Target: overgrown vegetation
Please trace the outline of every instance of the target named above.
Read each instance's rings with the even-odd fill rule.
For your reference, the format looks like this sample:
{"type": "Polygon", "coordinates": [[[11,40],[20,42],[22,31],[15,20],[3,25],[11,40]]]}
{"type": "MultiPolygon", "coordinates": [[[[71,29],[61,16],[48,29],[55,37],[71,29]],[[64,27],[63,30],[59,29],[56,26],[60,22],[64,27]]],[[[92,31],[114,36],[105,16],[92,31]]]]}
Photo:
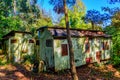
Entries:
{"type": "Polygon", "coordinates": [[[49,14],[44,11],[46,10],[42,10],[37,4],[37,0],[24,0],[26,1],[20,0],[0,0],[0,29],[1,27],[0,32],[0,40],[2,36],[6,34],[12,30],[27,31],[31,31],[29,32],[35,33],[36,29],[40,27],[41,26],[50,25],[50,26],[52,25],[52,21],[50,17],[51,16],[46,14],[49,14]]]}
{"type": "Polygon", "coordinates": [[[112,22],[111,26],[107,26],[105,29],[105,30],[107,33],[108,34],[112,35],[112,43],[113,43],[112,47],[112,51],[111,62],[112,62],[114,66],[119,67],[120,63],[120,25],[119,27],[120,23],[120,19],[119,14],[120,16],[119,9],[118,11],[114,13],[112,18],[112,22]]]}
{"type": "MultiPolygon", "coordinates": [[[[0,0],[0,41],[2,38],[2,36],[6,34],[12,30],[29,31],[33,33],[35,36],[35,32],[38,27],[47,25],[51,26],[53,25],[52,20],[49,14],[42,10],[37,4],[37,0],[0,0]]],[[[71,4],[72,6],[67,7],[69,8],[68,15],[68,22],[70,22],[68,25],[73,28],[88,29],[97,29],[102,30],[103,28],[103,24],[107,22],[107,20],[111,20],[111,24],[103,29],[107,32],[105,33],[112,35],[112,41],[113,43],[112,48],[112,52],[111,61],[110,61],[113,65],[119,69],[120,61],[120,9],[118,8],[104,8],[102,9],[108,13],[109,14],[100,14],[100,12],[95,10],[90,10],[86,13],[85,14],[86,10],[85,5],[79,0],[74,0],[72,1],[76,1],[71,4]]],[[[34,55],[28,55],[24,56],[24,61],[22,61],[26,64],[30,64],[30,65],[39,63],[40,62],[36,59],[36,55],[32,54],[34,55]]],[[[59,6],[61,8],[61,4],[59,4],[59,1],[60,0],[50,0],[51,2],[55,7],[54,9],[58,14],[62,12],[63,14],[64,12],[63,5],[62,3],[62,8],[63,9],[58,9],[59,6]],[[60,5],[55,5],[56,2],[58,4],[60,5]],[[54,2],[52,1],[55,1],[55,4],[54,2]]],[[[57,25],[64,26],[65,26],[65,17],[62,16],[62,18],[60,18],[57,25]]],[[[1,57],[3,58],[0,58],[0,65],[3,65],[7,64],[6,58],[5,57],[1,57]]],[[[115,3],[120,1],[118,0],[108,0],[111,2],[109,3],[115,3]]],[[[108,72],[108,75],[106,75],[107,77],[113,75],[111,72],[108,72]]],[[[2,52],[0,49],[0,53],[2,52]]],[[[96,66],[98,66],[97,63],[96,66]]],[[[1,45],[0,48],[1,50],[1,45]]],[[[69,0],[68,1],[69,4],[69,0]]],[[[73,0],[70,0],[71,1],[73,0]]],[[[94,75],[94,72],[93,73],[94,75]]]]}

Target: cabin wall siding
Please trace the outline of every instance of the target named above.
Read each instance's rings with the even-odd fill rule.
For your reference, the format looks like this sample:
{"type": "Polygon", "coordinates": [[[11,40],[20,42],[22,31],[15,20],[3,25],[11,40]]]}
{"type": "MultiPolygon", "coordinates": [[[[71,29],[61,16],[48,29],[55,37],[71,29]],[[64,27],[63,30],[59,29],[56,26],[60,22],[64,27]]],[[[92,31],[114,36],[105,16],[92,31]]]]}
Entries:
{"type": "MultiPolygon", "coordinates": [[[[88,52],[85,52],[85,41],[87,37],[83,37],[81,38],[72,38],[72,41],[74,52],[75,65],[78,67],[82,65],[87,64],[86,61],[87,59],[91,58],[91,62],[89,63],[97,62],[96,53],[96,52],[101,51],[101,60],[107,59],[110,58],[110,47],[109,50],[102,50],[102,42],[104,42],[108,41],[109,46],[111,46],[111,40],[109,39],[99,38],[95,38],[89,39],[90,46],[90,50],[89,54],[88,52]]],[[[69,69],[70,67],[70,61],[69,56],[69,52],[68,50],[68,55],[66,56],[62,56],[61,44],[67,44],[67,39],[61,39],[63,40],[59,39],[61,40],[57,39],[54,39],[54,55],[55,59],[54,57],[55,61],[54,59],[55,63],[55,70],[58,71],[56,70],[69,69]]]]}
{"type": "Polygon", "coordinates": [[[32,55],[34,52],[34,43],[29,43],[29,39],[32,39],[32,35],[30,34],[24,34],[23,36],[23,33],[15,33],[15,35],[9,38],[4,42],[5,44],[3,45],[7,45],[5,50],[7,50],[8,47],[7,55],[8,53],[8,60],[10,60],[12,62],[21,62],[23,59],[23,55],[32,55]],[[26,52],[24,53],[21,51],[25,49],[25,48],[29,51],[26,52]],[[12,40],[17,40],[17,41],[12,43],[12,40]]]}
{"type": "Polygon", "coordinates": [[[54,55],[55,69],[56,71],[64,69],[66,69],[70,68],[70,64],[68,63],[70,63],[69,56],[69,49],[68,51],[68,55],[66,56],[62,56],[62,55],[61,51],[62,52],[61,48],[61,44],[67,44],[67,40],[65,39],[63,40],[54,40],[54,55]]]}
{"type": "MultiPolygon", "coordinates": [[[[42,27],[38,29],[38,34],[40,42],[40,60],[44,61],[47,68],[54,67],[55,71],[66,69],[70,69],[70,57],[69,50],[65,50],[67,46],[65,45],[68,45],[67,40],[65,36],[67,36],[67,34],[66,29],[61,28],[49,27],[50,28],[44,27],[42,27]],[[53,46],[51,47],[46,47],[49,46],[51,45],[46,45],[46,40],[50,41],[47,39],[51,39],[53,42],[53,46]],[[68,51],[68,55],[67,53],[68,51]]],[[[101,49],[103,48],[103,43],[107,41],[110,47],[111,45],[109,41],[110,39],[110,35],[108,35],[101,31],[83,30],[71,29],[71,34],[72,38],[71,38],[73,46],[75,63],[76,67],[78,67],[82,65],[96,62],[109,58],[110,58],[110,48],[105,50],[101,49]]]]}
{"type": "Polygon", "coordinates": [[[53,50],[53,46],[51,47],[47,47],[46,45],[46,41],[47,39],[51,39],[53,42],[53,37],[52,37],[50,32],[47,30],[46,29],[44,33],[40,32],[39,31],[40,35],[39,37],[40,41],[40,51],[39,56],[40,54],[40,60],[44,61],[46,66],[46,68],[50,68],[54,67],[54,61],[53,50]]]}

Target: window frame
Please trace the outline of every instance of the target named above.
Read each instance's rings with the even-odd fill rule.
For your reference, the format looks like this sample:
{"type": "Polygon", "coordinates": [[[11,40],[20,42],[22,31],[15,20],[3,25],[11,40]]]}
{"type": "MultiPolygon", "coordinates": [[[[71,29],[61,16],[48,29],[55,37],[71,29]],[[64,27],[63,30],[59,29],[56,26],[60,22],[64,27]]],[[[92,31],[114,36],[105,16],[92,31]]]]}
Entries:
{"type": "Polygon", "coordinates": [[[68,56],[68,44],[61,44],[61,55],[64,56],[68,56]]]}
{"type": "Polygon", "coordinates": [[[53,47],[53,39],[47,39],[46,42],[46,47],[53,47]]]}

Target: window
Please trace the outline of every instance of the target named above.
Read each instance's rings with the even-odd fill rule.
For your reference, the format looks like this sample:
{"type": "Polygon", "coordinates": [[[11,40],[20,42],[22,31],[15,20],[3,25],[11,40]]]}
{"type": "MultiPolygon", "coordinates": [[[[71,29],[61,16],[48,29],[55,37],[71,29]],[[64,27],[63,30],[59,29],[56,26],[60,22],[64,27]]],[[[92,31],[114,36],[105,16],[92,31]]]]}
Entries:
{"type": "Polygon", "coordinates": [[[101,51],[97,51],[96,54],[96,59],[99,60],[101,59],[101,51]]]}
{"type": "Polygon", "coordinates": [[[53,40],[52,39],[48,39],[47,41],[46,39],[46,47],[52,47],[53,45],[53,40]]]}
{"type": "Polygon", "coordinates": [[[105,42],[103,42],[103,50],[109,50],[109,45],[107,41],[105,42]]]}
{"type": "Polygon", "coordinates": [[[39,40],[36,40],[36,45],[40,45],[40,44],[39,40]]]}
{"type": "Polygon", "coordinates": [[[102,49],[105,50],[105,46],[103,41],[102,44],[102,49]]]}
{"type": "Polygon", "coordinates": [[[62,52],[62,56],[67,56],[68,54],[68,48],[67,44],[62,44],[61,46],[62,52]]]}
{"type": "Polygon", "coordinates": [[[30,39],[29,42],[30,43],[34,43],[34,40],[30,39]]]}
{"type": "Polygon", "coordinates": [[[90,52],[90,47],[89,38],[87,37],[85,41],[85,52],[88,53],[90,52]]]}
{"type": "Polygon", "coordinates": [[[12,38],[11,43],[17,43],[18,40],[17,39],[13,39],[12,38]]]}

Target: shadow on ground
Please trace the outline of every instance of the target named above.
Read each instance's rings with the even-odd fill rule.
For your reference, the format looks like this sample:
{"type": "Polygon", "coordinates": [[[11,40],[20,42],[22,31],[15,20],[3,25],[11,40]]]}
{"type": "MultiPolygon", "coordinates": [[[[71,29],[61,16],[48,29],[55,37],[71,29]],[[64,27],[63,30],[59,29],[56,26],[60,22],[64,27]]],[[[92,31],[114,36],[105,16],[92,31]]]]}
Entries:
{"type": "MultiPolygon", "coordinates": [[[[54,73],[56,72],[47,72],[36,74],[34,74],[23,66],[23,65],[17,64],[13,65],[11,64],[6,64],[8,65],[4,65],[0,66],[0,80],[71,80],[71,75],[69,70],[66,70],[58,72],[54,73]]],[[[103,68],[96,67],[92,65],[88,65],[90,66],[85,66],[79,67],[78,66],[77,71],[79,78],[79,80],[120,80],[120,72],[116,70],[116,69],[111,66],[113,65],[108,65],[105,67],[101,67],[103,68]]]]}

